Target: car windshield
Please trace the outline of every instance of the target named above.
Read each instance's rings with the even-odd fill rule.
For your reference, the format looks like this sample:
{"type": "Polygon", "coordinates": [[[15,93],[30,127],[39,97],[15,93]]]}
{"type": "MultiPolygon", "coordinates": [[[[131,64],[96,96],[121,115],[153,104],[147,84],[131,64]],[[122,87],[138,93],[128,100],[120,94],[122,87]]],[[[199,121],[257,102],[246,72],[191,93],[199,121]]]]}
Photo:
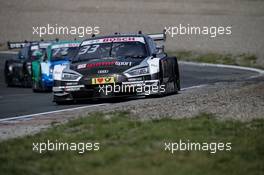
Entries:
{"type": "Polygon", "coordinates": [[[45,55],[47,48],[51,43],[47,42],[45,42],[43,43],[33,44],[28,47],[29,51],[29,59],[33,61],[45,56],[45,55]]]}
{"type": "Polygon", "coordinates": [[[79,52],[74,61],[81,61],[93,59],[99,59],[112,57],[121,58],[119,57],[126,58],[130,57],[137,58],[143,58],[147,56],[147,52],[146,49],[145,44],[141,42],[136,41],[134,42],[118,42],[98,43],[85,45],[80,48],[79,52]]]}
{"type": "Polygon", "coordinates": [[[77,53],[78,51],[78,47],[63,47],[61,48],[56,48],[52,49],[52,56],[51,61],[53,61],[67,59],[71,60],[77,53]]]}
{"type": "Polygon", "coordinates": [[[31,50],[30,55],[30,60],[32,60],[32,61],[40,59],[40,56],[41,58],[44,54],[46,50],[47,49],[41,48],[39,48],[35,50],[31,50]]]}

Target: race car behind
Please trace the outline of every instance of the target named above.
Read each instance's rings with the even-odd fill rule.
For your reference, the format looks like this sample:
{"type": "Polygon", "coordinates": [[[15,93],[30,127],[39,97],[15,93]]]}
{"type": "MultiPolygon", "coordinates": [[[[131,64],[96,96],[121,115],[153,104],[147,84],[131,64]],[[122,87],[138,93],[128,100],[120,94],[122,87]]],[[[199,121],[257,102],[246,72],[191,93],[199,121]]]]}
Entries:
{"type": "Polygon", "coordinates": [[[4,70],[4,75],[7,86],[16,86],[27,87],[31,87],[32,83],[31,72],[31,65],[32,61],[33,61],[40,58],[41,54],[38,54],[44,52],[48,45],[50,45],[52,41],[34,41],[30,42],[24,41],[26,42],[9,42],[8,45],[10,49],[16,49],[21,48],[21,49],[18,53],[16,58],[12,59],[6,60],[4,70]]]}
{"type": "Polygon", "coordinates": [[[45,53],[41,59],[36,60],[32,62],[32,88],[33,92],[46,91],[52,90],[53,84],[53,72],[54,66],[58,65],[62,66],[66,66],[71,63],[70,62],[73,57],[77,54],[80,41],[60,41],[55,43],[48,46],[45,53]]]}
{"type": "Polygon", "coordinates": [[[147,35],[139,33],[141,34],[135,34],[123,35],[119,34],[115,35],[94,37],[83,41],[80,46],[77,56],[73,59],[72,64],[68,67],[55,66],[54,71],[54,86],[53,88],[54,96],[53,100],[58,104],[62,104],[65,102],[70,101],[85,100],[94,98],[121,97],[125,97],[137,95],[142,95],[146,96],[159,95],[159,96],[172,93],[177,93],[180,89],[180,80],[178,63],[176,57],[169,57],[164,51],[164,47],[158,46],[157,42],[164,41],[166,37],[164,33],[147,35]]]}

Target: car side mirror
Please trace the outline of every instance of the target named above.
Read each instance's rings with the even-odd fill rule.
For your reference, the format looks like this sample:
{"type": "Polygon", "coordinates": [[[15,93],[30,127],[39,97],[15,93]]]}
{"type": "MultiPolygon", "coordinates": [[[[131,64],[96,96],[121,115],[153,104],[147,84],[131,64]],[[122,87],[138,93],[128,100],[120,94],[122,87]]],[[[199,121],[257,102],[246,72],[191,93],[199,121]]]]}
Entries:
{"type": "Polygon", "coordinates": [[[162,53],[166,50],[165,49],[164,45],[161,45],[156,47],[158,53],[162,53]]]}

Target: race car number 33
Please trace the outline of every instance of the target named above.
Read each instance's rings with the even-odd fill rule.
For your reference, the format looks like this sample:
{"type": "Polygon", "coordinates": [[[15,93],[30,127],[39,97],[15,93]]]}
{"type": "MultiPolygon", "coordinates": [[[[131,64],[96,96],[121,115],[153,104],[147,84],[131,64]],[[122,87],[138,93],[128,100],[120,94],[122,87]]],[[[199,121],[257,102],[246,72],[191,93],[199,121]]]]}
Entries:
{"type": "Polygon", "coordinates": [[[98,78],[92,78],[92,84],[104,84],[115,83],[115,81],[114,77],[100,77],[98,78]]]}

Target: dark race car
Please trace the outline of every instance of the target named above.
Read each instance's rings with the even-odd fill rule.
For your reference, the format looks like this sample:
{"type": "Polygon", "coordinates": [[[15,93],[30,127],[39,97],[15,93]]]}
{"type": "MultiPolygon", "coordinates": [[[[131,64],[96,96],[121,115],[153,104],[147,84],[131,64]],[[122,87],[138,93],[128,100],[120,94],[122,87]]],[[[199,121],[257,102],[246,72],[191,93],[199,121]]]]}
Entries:
{"type": "Polygon", "coordinates": [[[54,85],[53,89],[54,95],[54,101],[59,104],[68,101],[72,101],[95,98],[118,97],[124,97],[136,95],[142,95],[146,96],[151,95],[162,95],[172,93],[177,93],[180,88],[180,84],[178,63],[176,57],[170,57],[164,52],[164,48],[157,45],[157,41],[165,41],[165,33],[160,34],[144,35],[145,34],[122,35],[118,34],[118,35],[95,37],[85,40],[80,44],[79,52],[72,62],[71,66],[54,66],[54,85]]]}
{"type": "Polygon", "coordinates": [[[5,62],[4,73],[6,84],[9,86],[14,86],[31,87],[32,83],[31,69],[31,65],[32,61],[36,60],[37,58],[38,60],[41,55],[38,53],[43,52],[44,54],[45,49],[53,42],[51,41],[43,41],[39,42],[36,41],[32,42],[21,42],[9,44],[8,45],[10,49],[17,48],[21,47],[21,49],[17,55],[16,59],[12,59],[8,60],[5,62]]]}

